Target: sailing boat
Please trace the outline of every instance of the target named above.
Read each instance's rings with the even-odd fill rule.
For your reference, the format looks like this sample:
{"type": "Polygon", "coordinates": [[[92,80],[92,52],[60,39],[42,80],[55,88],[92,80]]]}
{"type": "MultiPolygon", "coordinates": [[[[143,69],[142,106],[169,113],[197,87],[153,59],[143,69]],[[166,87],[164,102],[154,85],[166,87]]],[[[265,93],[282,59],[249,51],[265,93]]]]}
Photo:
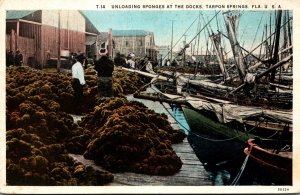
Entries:
{"type": "Polygon", "coordinates": [[[229,155],[234,154],[238,151],[242,152],[249,140],[254,138],[280,140],[285,135],[290,142],[292,138],[293,123],[292,118],[292,86],[286,85],[292,83],[282,79],[285,75],[289,76],[293,73],[290,68],[283,70],[283,66],[292,65],[292,58],[291,31],[286,28],[286,36],[284,45],[280,49],[280,29],[285,26],[290,27],[291,18],[287,17],[281,26],[281,9],[277,13],[275,29],[274,32],[269,31],[268,36],[264,39],[260,45],[250,52],[241,46],[237,39],[237,16],[227,12],[223,13],[227,31],[227,35],[220,32],[210,35],[220,68],[220,74],[216,75],[210,74],[206,75],[200,74],[186,74],[181,72],[161,71],[158,76],[153,75],[152,86],[159,94],[157,100],[182,104],[182,108],[192,133],[201,137],[202,146],[207,150],[213,152],[214,156],[219,158],[217,164],[226,159],[229,155]],[[220,35],[229,39],[234,59],[232,64],[223,63],[224,59],[221,55],[225,52],[220,50],[220,35]],[[260,46],[266,46],[266,54],[254,55],[252,52],[260,46]],[[173,75],[172,80],[166,77],[173,75]],[[165,80],[162,83],[157,81],[161,79],[165,80]]]}
{"type": "MultiPolygon", "coordinates": [[[[279,9],[276,19],[275,31],[268,36],[260,45],[266,45],[268,53],[261,59],[256,56],[242,47],[237,40],[237,16],[228,12],[223,12],[228,36],[224,35],[229,39],[234,59],[235,66],[228,67],[228,64],[223,63],[222,51],[218,51],[220,44],[220,33],[210,35],[210,40],[212,41],[222,74],[216,75],[197,75],[185,74],[177,72],[173,73],[169,71],[162,71],[158,77],[152,76],[157,80],[165,75],[174,75],[173,79],[164,78],[168,84],[156,83],[156,85],[161,91],[166,98],[180,98],[186,102],[190,106],[184,106],[183,109],[191,129],[198,129],[203,131],[203,126],[207,125],[207,132],[211,132],[215,131],[229,139],[233,137],[245,137],[241,141],[246,142],[248,138],[253,138],[252,133],[257,136],[278,138],[285,127],[288,128],[291,135],[293,127],[292,116],[292,87],[276,81],[276,76],[281,80],[283,73],[280,67],[292,62],[293,53],[292,55],[291,35],[284,39],[290,44],[284,43],[285,48],[283,48],[279,51],[280,29],[285,26],[290,26],[290,18],[286,17],[284,25],[281,25],[281,19],[282,11],[279,9]],[[207,124],[203,124],[199,118],[204,118],[196,114],[201,114],[213,120],[211,124],[218,122],[230,127],[229,129],[223,127],[217,128],[213,125],[209,128],[207,124]],[[256,61],[253,66],[249,66],[246,60],[250,57],[256,61]],[[270,82],[262,81],[262,77],[265,80],[270,74],[270,82]],[[168,88],[176,83],[176,90],[168,88]],[[169,92],[176,92],[177,96],[170,96],[169,92]],[[244,51],[248,54],[244,57],[244,51]],[[232,72],[238,73],[233,76],[232,72]],[[256,68],[257,72],[253,72],[256,68]],[[230,133],[232,130],[234,134],[230,133]]],[[[290,30],[286,30],[287,34],[292,34],[290,30]]]]}
{"type": "MultiPolygon", "coordinates": [[[[284,46],[280,52],[279,47],[281,23],[281,9],[277,14],[275,31],[263,41],[266,47],[271,49],[265,50],[270,52],[263,56],[265,59],[260,59],[250,52],[244,57],[243,51],[248,51],[240,46],[236,38],[237,26],[237,16],[228,12],[223,12],[228,36],[224,35],[229,39],[234,58],[237,75],[230,74],[228,68],[235,69],[224,63],[224,59],[220,50],[220,38],[221,32],[215,34],[211,34],[210,39],[214,48],[220,68],[222,74],[216,75],[198,75],[184,74],[179,72],[171,73],[171,71],[162,71],[161,74],[170,75],[174,75],[176,79],[177,94],[186,94],[194,99],[186,99],[190,106],[182,108],[192,129],[198,129],[202,126],[201,121],[196,119],[201,117],[194,114],[201,113],[221,123],[233,126],[237,129],[243,129],[243,133],[248,134],[252,128],[261,129],[259,132],[265,136],[269,136],[277,132],[278,136],[284,127],[288,126],[289,129],[292,133],[292,87],[276,81],[276,77],[282,81],[283,72],[281,67],[291,62],[292,57],[290,36],[286,36],[284,46]],[[248,67],[246,60],[250,57],[258,62],[253,65],[248,67]],[[262,77],[265,81],[270,73],[270,82],[262,81],[262,77]],[[273,90],[274,86],[277,90],[273,90]]],[[[290,19],[285,18],[284,27],[288,26],[290,19]]],[[[285,29],[286,34],[290,34],[290,31],[285,29]]],[[[162,89],[164,91],[170,91],[172,90],[162,89]]],[[[223,134],[231,135],[228,132],[223,134]]],[[[216,127],[212,127],[210,131],[216,127]]]]}

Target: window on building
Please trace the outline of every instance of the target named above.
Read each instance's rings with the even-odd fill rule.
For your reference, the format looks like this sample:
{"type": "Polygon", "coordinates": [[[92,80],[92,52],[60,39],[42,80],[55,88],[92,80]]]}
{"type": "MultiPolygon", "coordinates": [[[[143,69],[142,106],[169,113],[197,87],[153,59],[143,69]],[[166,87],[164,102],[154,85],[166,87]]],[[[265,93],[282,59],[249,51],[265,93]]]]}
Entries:
{"type": "Polygon", "coordinates": [[[140,39],[139,46],[142,46],[142,41],[140,39]]]}
{"type": "Polygon", "coordinates": [[[125,41],[125,46],[129,46],[129,45],[128,41],[125,41]]]}

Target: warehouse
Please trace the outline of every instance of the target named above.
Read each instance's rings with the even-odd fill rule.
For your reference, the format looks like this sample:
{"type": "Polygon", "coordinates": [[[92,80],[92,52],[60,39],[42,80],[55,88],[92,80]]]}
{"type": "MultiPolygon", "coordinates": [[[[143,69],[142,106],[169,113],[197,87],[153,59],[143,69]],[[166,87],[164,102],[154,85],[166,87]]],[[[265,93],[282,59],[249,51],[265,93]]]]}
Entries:
{"type": "Polygon", "coordinates": [[[14,54],[18,49],[23,55],[23,63],[33,67],[47,67],[51,62],[55,64],[60,57],[62,66],[65,64],[66,58],[71,52],[82,52],[97,55],[97,43],[99,32],[89,20],[85,16],[82,12],[75,10],[26,10],[19,11],[15,10],[6,11],[6,49],[11,50],[14,54]]]}

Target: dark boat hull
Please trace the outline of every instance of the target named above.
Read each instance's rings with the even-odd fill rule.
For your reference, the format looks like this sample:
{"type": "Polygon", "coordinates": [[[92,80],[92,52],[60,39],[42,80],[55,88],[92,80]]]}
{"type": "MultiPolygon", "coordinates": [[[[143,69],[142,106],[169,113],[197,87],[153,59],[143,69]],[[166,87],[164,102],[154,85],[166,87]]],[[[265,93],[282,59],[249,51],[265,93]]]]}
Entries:
{"type": "Polygon", "coordinates": [[[243,150],[246,146],[246,142],[244,142],[248,137],[233,129],[231,129],[221,123],[217,123],[210,118],[194,110],[184,107],[182,107],[186,120],[189,125],[191,131],[187,137],[189,142],[197,155],[199,159],[203,164],[206,170],[210,172],[212,176],[212,179],[215,185],[230,185],[240,169],[245,158],[243,150]]]}

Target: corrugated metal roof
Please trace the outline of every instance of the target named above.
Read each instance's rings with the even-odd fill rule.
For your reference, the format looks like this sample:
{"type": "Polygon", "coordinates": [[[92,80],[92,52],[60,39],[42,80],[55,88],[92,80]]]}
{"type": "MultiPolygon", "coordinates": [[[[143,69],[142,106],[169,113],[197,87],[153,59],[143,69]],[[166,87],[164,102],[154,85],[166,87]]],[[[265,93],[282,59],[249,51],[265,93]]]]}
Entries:
{"type": "MultiPolygon", "coordinates": [[[[6,19],[21,19],[39,10],[7,10],[6,13],[6,19]]],[[[86,21],[89,25],[87,25],[87,32],[96,33],[94,34],[99,34],[99,32],[98,30],[93,24],[85,15],[82,11],[78,10],[85,19],[86,21]]]]}
{"type": "Polygon", "coordinates": [[[116,37],[119,36],[129,37],[134,36],[146,36],[148,34],[147,31],[141,30],[112,30],[112,35],[116,37]]]}
{"type": "Polygon", "coordinates": [[[38,10],[9,10],[7,11],[6,12],[6,19],[20,19],[33,13],[38,10]]]}
{"type": "Polygon", "coordinates": [[[90,32],[98,34],[100,33],[99,31],[89,19],[85,14],[84,11],[79,10],[79,14],[80,12],[81,14],[85,19],[87,23],[86,28],[87,32],[90,32]]]}

